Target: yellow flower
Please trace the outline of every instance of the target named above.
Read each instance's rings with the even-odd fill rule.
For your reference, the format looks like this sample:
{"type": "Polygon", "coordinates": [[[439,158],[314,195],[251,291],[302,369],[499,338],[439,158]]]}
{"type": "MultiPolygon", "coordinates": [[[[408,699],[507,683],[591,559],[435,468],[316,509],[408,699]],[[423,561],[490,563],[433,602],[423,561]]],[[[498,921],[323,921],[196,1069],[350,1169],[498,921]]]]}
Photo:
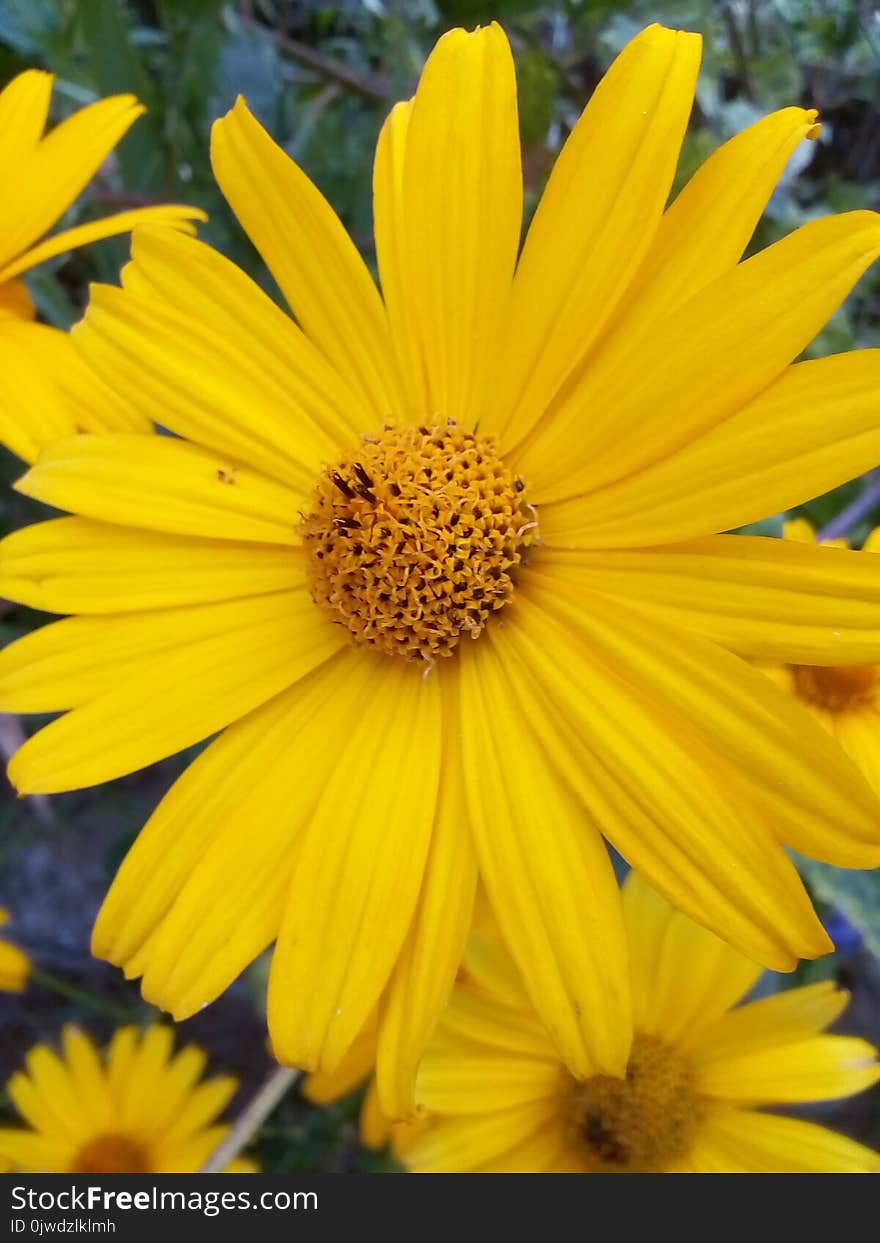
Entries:
{"type": "MultiPolygon", "coordinates": [[[[215,1122],[238,1087],[232,1075],[217,1076],[199,1083],[207,1061],[204,1051],[191,1044],[173,1055],[174,1032],[169,1028],[157,1026],[140,1033],[135,1027],[118,1028],[103,1059],[87,1035],[68,1026],[63,1030],[63,1053],[60,1057],[44,1044],[33,1047],[26,1057],[27,1070],[13,1074],[6,1091],[29,1129],[0,1128],[0,1155],[22,1172],[89,1173],[188,1173],[197,1171],[226,1135],[230,1127],[215,1122]]],[[[244,1157],[231,1163],[227,1172],[254,1172],[256,1165],[244,1157]]]]}
{"type": "MultiPolygon", "coordinates": [[[[15,946],[0,938],[0,991],[15,992],[22,992],[26,985],[30,969],[30,963],[26,954],[15,946]]],[[[8,923],[10,918],[9,912],[4,908],[0,907],[0,928],[8,923]]]]}
{"type": "Polygon", "coordinates": [[[118,95],[85,107],[44,136],[54,76],[36,69],[20,73],[0,93],[0,172],[4,185],[16,187],[0,201],[0,441],[27,461],[34,461],[41,447],[54,438],[83,430],[149,430],[149,422],[129,403],[98,382],[71,347],[67,334],[32,322],[36,311],[21,275],[41,262],[92,241],[130,231],[137,224],[153,222],[190,232],[189,220],[206,218],[200,210],[173,205],[130,210],[43,237],[70,206],[123,135],[144,110],[132,95],[118,95]]]}
{"type": "Polygon", "coordinates": [[[124,775],[222,731],[166,796],[121,867],[95,927],[93,950],[142,978],[144,995],[182,1019],[216,997],[261,950],[276,941],[267,1002],[272,1043],[283,1062],[333,1072],[378,1005],[378,1090],[388,1117],[409,1112],[416,1064],[448,996],[467,936],[478,870],[532,998],[574,1074],[623,1073],[632,1041],[619,894],[599,830],[674,903],[765,965],[784,970],[831,947],[781,842],[843,866],[880,863],[880,806],[829,735],[745,658],[880,661],[880,601],[868,559],[845,550],[795,549],[783,541],[712,535],[821,492],[880,460],[876,405],[880,350],[791,365],[880,249],[880,217],[865,211],[815,221],[745,262],[738,262],[788,154],[816,129],[815,113],[789,107],[722,146],[664,213],[694,93],[700,38],[651,26],[625,49],[599,86],[559,157],[519,256],[522,192],[514,65],[501,29],[446,34],[429,57],[414,100],[395,106],[379,138],[375,169],[376,238],[383,297],[331,207],[239,102],[213,129],[212,160],[221,187],[295,312],[288,318],[237,268],[194,238],[139,229],[121,290],[100,286],[74,339],[104,382],[176,436],[72,437],[51,445],[17,487],[74,515],[17,532],[3,544],[0,589],[38,609],[82,614],[26,636],[0,656],[0,711],[68,711],[24,744],[8,770],[22,793],[73,789],[124,775]],[[838,638],[814,620],[832,597],[842,620],[838,638]]]}
{"type": "MultiPolygon", "coordinates": [[[[880,664],[862,662],[855,664],[840,664],[830,667],[801,663],[761,665],[765,672],[800,701],[804,706],[836,739],[865,776],[874,790],[880,792],[880,664]]],[[[815,543],[815,531],[804,518],[785,523],[784,537],[809,546],[815,543]]],[[[863,547],[863,552],[874,555],[880,552],[880,528],[871,532],[863,547]]],[[[824,613],[824,621],[834,635],[837,624],[833,599],[824,613]]],[[[851,603],[845,614],[848,624],[858,625],[851,603]]],[[[838,547],[848,547],[845,540],[835,540],[830,543],[838,547]]]]}
{"type": "Polygon", "coordinates": [[[845,1007],[849,996],[828,980],[737,1006],[762,973],[760,968],[672,908],[632,872],[623,887],[636,1034],[625,1079],[601,1075],[578,1080],[567,1071],[533,1010],[512,963],[496,939],[475,937],[466,960],[482,989],[458,988],[418,1072],[417,1099],[431,1112],[428,1126],[401,1146],[404,1161],[415,1171],[675,1172],[880,1172],[880,1155],[813,1122],[767,1113],[764,1108],[847,1097],[880,1081],[875,1048],[862,1039],[823,1034],[845,1007]]]}

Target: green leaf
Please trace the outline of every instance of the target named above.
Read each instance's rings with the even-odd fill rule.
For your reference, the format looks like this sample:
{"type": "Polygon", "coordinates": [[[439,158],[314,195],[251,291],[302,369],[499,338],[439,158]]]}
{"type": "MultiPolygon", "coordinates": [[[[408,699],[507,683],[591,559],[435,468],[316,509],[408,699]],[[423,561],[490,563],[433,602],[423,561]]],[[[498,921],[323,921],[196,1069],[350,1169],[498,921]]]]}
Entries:
{"type": "Polygon", "coordinates": [[[151,111],[139,120],[120,145],[117,154],[126,185],[141,190],[149,189],[162,178],[163,152],[160,116],[161,112],[160,101],[154,99],[153,86],[139,57],[128,24],[124,7],[115,0],[80,0],[78,12],[79,22],[95,84],[100,94],[134,93],[151,111]]]}

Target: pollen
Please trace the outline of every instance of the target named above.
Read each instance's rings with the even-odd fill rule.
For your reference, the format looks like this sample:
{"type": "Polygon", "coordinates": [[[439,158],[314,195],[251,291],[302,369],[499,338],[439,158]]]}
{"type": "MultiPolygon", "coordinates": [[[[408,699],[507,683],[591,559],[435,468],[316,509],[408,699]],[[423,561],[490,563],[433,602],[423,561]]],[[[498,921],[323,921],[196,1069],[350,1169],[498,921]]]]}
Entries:
{"type": "Polygon", "coordinates": [[[141,1145],[125,1134],[119,1133],[105,1133],[92,1138],[78,1150],[69,1173],[151,1173],[151,1166],[146,1151],[141,1145]]]}
{"type": "Polygon", "coordinates": [[[873,703],[876,697],[878,667],[871,665],[861,665],[836,667],[804,666],[791,666],[794,679],[794,688],[797,694],[804,702],[836,714],[861,706],[873,703]]]}
{"type": "Polygon", "coordinates": [[[691,1066],[675,1052],[654,1036],[636,1035],[625,1078],[598,1075],[581,1082],[573,1082],[565,1100],[567,1137],[575,1158],[586,1172],[646,1173],[663,1171],[687,1154],[702,1111],[691,1066]]]}
{"type": "Polygon", "coordinates": [[[519,568],[538,535],[536,513],[527,500],[523,482],[512,474],[500,458],[492,438],[461,430],[452,423],[418,427],[386,427],[378,437],[364,439],[354,455],[324,470],[300,529],[309,555],[313,598],[334,620],[348,628],[356,642],[372,644],[384,652],[430,663],[453,654],[461,636],[476,637],[513,596],[519,568]]]}

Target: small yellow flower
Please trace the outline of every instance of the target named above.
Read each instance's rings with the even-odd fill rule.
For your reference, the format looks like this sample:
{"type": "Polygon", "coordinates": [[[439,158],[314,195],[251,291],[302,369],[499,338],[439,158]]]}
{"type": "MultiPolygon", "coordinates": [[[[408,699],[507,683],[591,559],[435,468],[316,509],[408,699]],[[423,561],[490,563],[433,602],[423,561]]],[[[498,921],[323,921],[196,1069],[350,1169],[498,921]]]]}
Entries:
{"type": "Polygon", "coordinates": [[[46,260],[89,242],[130,231],[135,225],[152,222],[191,232],[190,221],[206,219],[200,210],[174,205],[147,207],[123,212],[43,237],[69,207],[144,108],[131,94],[112,97],[83,108],[44,136],[54,76],[36,69],[18,74],[0,93],[0,175],[4,186],[16,188],[0,200],[0,441],[27,461],[34,461],[41,447],[58,436],[86,430],[147,431],[150,423],[130,404],[100,383],[71,347],[67,334],[32,322],[36,311],[21,275],[46,260]]]}
{"type": "MultiPolygon", "coordinates": [[[[30,963],[26,954],[15,946],[0,938],[0,991],[19,992],[23,991],[26,985],[30,969],[30,963]]],[[[4,908],[0,907],[0,928],[10,921],[9,912],[4,908]]]]}
{"type": "MultiPolygon", "coordinates": [[[[810,713],[835,737],[875,790],[880,792],[880,664],[867,662],[855,664],[815,665],[806,663],[788,664],[761,664],[764,671],[799,700],[810,713]]],[[[845,618],[847,624],[857,624],[857,602],[846,602],[844,607],[838,598],[832,597],[816,621],[835,632],[840,630],[840,618],[845,618]]],[[[811,546],[815,542],[815,531],[806,519],[797,519],[784,524],[784,538],[811,546]]],[[[866,554],[876,556],[880,551],[880,527],[869,534],[861,550],[866,554]]],[[[847,541],[840,539],[829,542],[832,546],[847,547],[847,541]]]]}
{"type": "Polygon", "coordinates": [[[426,1126],[397,1146],[399,1155],[414,1171],[669,1172],[880,1172],[880,1156],[863,1146],[811,1122],[770,1113],[765,1108],[847,1097],[878,1083],[880,1071],[874,1047],[862,1039],[824,1034],[846,1006],[848,995],[828,981],[738,1005],[762,970],[672,908],[633,873],[623,887],[636,1032],[625,1078],[596,1075],[578,1080],[565,1068],[531,1006],[514,967],[496,938],[473,937],[466,961],[480,987],[458,987],[418,1073],[417,1097],[430,1116],[426,1126]]]}
{"type": "Polygon", "coordinates": [[[880,803],[832,738],[746,659],[880,661],[880,601],[866,557],[718,533],[804,500],[880,461],[876,408],[880,350],[794,362],[880,251],[880,216],[863,211],[817,220],[743,261],[757,221],[790,154],[816,131],[816,113],[792,106],[769,116],[720,147],[666,210],[701,57],[699,36],[650,26],[611,66],[562,149],[522,246],[522,174],[513,57],[501,29],[447,33],[430,54],[414,98],[393,108],[379,138],[373,178],[380,291],[329,203],[240,102],[212,130],[212,164],[221,188],[291,304],[291,318],[231,263],[198,241],[166,230],[138,229],[121,289],[99,286],[73,339],[105,384],[175,436],[83,435],[54,442],[16,486],[72,515],[30,527],[3,542],[0,590],[40,610],[79,614],[27,636],[0,655],[0,711],[65,713],[28,740],[9,765],[21,793],[65,791],[112,779],[219,734],[168,793],[123,863],[97,921],[92,948],[142,981],[144,995],[182,1020],[219,995],[256,955],[274,942],[267,1006],[272,1043],[284,1063],[332,1073],[378,1007],[377,1084],[389,1117],[409,1113],[416,1065],[454,982],[480,876],[530,995],[574,1074],[623,1073],[632,1043],[620,898],[601,833],[671,901],[766,966],[784,970],[831,947],[783,844],[848,867],[880,863],[880,803]],[[859,607],[835,639],[811,620],[834,593],[859,607]]]}
{"type": "MultiPolygon", "coordinates": [[[[71,1027],[64,1028],[61,1057],[42,1044],[31,1049],[26,1058],[26,1070],[13,1074],[6,1091],[29,1129],[0,1128],[0,1157],[22,1172],[86,1173],[188,1173],[197,1171],[230,1129],[215,1121],[236,1091],[237,1082],[232,1076],[219,1076],[199,1082],[207,1063],[204,1052],[192,1044],[173,1054],[174,1035],[171,1028],[156,1026],[142,1033],[133,1027],[118,1028],[103,1059],[87,1035],[71,1027]]],[[[227,1172],[252,1172],[257,1168],[248,1158],[232,1161],[227,1172]]]]}

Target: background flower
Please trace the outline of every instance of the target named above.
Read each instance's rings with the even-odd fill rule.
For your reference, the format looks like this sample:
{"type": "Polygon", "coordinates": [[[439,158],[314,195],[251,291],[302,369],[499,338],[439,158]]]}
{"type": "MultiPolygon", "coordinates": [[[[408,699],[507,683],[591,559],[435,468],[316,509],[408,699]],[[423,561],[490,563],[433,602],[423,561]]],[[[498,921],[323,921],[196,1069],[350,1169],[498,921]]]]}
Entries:
{"type": "MultiPolygon", "coordinates": [[[[104,1056],[85,1033],[68,1026],[63,1030],[61,1056],[43,1044],[27,1051],[25,1070],[15,1073],[7,1085],[7,1094],[29,1128],[0,1127],[0,1155],[21,1171],[57,1173],[188,1173],[197,1171],[230,1129],[216,1121],[235,1092],[236,1080],[228,1075],[200,1081],[208,1061],[204,1052],[192,1044],[173,1054],[174,1034],[171,1028],[155,1026],[141,1033],[134,1027],[117,1029],[104,1056]]],[[[248,1159],[238,1159],[229,1166],[227,1172],[253,1172],[257,1167],[248,1159]]]]}

